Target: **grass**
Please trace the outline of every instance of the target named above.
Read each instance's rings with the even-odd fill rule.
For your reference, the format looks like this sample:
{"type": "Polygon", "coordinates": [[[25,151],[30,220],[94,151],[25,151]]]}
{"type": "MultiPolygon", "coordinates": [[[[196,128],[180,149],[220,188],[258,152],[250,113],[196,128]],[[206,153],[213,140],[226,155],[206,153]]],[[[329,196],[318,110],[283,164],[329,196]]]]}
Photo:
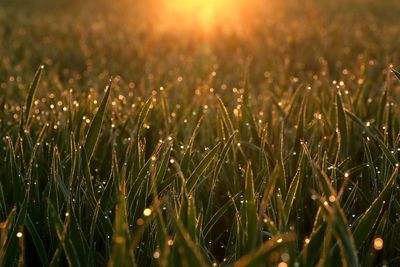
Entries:
{"type": "Polygon", "coordinates": [[[41,0],[34,3],[8,2],[0,11],[0,61],[0,150],[0,266],[316,266],[396,266],[400,263],[399,168],[400,146],[399,73],[389,68],[400,66],[398,17],[400,5],[397,1],[306,1],[300,6],[296,1],[272,2],[255,21],[251,20],[246,32],[236,33],[221,29],[213,36],[176,31],[159,32],[140,16],[141,23],[134,21],[132,13],[141,8],[125,1],[111,5],[105,2],[80,4],[76,1],[54,4],[41,0]]]}

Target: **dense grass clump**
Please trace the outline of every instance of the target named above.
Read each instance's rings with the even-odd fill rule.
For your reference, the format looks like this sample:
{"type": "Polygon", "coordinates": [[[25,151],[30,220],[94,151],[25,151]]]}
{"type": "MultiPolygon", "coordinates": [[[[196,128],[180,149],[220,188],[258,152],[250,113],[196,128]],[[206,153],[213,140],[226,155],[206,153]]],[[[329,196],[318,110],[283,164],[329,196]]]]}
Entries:
{"type": "Polygon", "coordinates": [[[397,266],[400,262],[400,207],[399,174],[400,144],[399,73],[390,69],[400,65],[399,51],[400,31],[397,20],[400,9],[399,1],[315,1],[271,3],[264,13],[239,32],[221,28],[212,33],[189,33],[185,30],[161,31],[143,17],[141,23],[130,18],[141,8],[126,0],[117,3],[61,1],[57,4],[43,0],[33,3],[10,1],[0,9],[0,150],[0,266],[281,266],[397,266]]]}

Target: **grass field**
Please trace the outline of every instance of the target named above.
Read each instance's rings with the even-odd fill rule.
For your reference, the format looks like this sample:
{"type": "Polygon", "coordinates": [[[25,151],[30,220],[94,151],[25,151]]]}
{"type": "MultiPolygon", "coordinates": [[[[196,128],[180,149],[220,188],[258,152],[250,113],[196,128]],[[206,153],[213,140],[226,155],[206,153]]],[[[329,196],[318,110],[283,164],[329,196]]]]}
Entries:
{"type": "Polygon", "coordinates": [[[400,266],[400,198],[398,164],[400,157],[400,82],[391,68],[400,69],[400,1],[359,0],[249,1],[232,20],[227,20],[230,10],[214,25],[184,25],[184,18],[171,20],[156,1],[100,1],[0,0],[0,266],[280,266],[400,266]]]}

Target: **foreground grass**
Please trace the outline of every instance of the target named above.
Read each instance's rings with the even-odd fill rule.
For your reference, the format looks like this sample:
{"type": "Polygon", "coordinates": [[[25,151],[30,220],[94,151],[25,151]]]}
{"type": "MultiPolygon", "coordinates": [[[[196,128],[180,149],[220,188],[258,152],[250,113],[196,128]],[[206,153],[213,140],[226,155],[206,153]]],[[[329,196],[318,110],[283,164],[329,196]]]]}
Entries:
{"type": "Polygon", "coordinates": [[[396,266],[399,262],[400,239],[398,162],[400,157],[398,83],[388,67],[390,63],[400,63],[396,51],[400,30],[392,25],[392,13],[400,8],[393,0],[380,5],[368,0],[361,8],[357,1],[344,5],[308,2],[303,8],[290,3],[277,7],[276,21],[265,21],[265,33],[256,28],[245,37],[222,33],[217,39],[194,36],[184,37],[168,33],[159,34],[119,26],[117,18],[100,15],[92,21],[83,9],[74,19],[38,10],[30,18],[21,6],[10,6],[1,13],[1,33],[5,40],[2,46],[0,132],[3,150],[0,166],[0,242],[0,265],[141,266],[210,266],[214,265],[257,266],[396,266]],[[340,31],[344,23],[354,31],[340,31]],[[107,82],[112,73],[120,74],[107,82]],[[20,16],[12,12],[21,7],[20,16]],[[77,20],[91,27],[81,27],[77,20]]]}

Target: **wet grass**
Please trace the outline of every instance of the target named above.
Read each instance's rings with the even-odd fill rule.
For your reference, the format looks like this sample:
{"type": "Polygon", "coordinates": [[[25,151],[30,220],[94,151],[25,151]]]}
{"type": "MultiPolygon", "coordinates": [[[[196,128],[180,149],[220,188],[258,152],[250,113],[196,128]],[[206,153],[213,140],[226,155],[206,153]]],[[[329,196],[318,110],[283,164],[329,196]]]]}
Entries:
{"type": "Polygon", "coordinates": [[[110,6],[73,3],[47,6],[46,0],[27,5],[18,0],[0,8],[0,133],[1,139],[0,178],[0,261],[1,266],[263,266],[397,266],[400,261],[400,215],[398,163],[400,154],[399,72],[391,72],[390,66],[400,66],[398,47],[400,30],[396,22],[400,7],[396,1],[315,1],[276,3],[264,11],[269,15],[252,22],[247,31],[238,34],[221,30],[213,36],[176,31],[160,33],[149,25],[133,22],[124,2],[110,6]]]}

